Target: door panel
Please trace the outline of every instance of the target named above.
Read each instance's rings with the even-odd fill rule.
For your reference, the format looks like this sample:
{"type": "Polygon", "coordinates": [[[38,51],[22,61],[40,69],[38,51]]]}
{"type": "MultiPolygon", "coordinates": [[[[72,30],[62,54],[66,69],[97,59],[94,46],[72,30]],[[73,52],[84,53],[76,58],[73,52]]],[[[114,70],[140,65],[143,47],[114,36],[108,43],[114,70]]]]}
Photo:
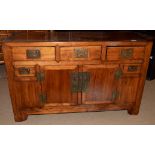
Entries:
{"type": "Polygon", "coordinates": [[[34,81],[16,81],[15,84],[16,99],[19,104],[21,103],[21,107],[26,108],[40,107],[41,105],[40,101],[39,96],[41,93],[41,86],[38,82],[34,81]]]}
{"type": "Polygon", "coordinates": [[[117,101],[117,102],[126,104],[127,103],[132,103],[136,102],[136,98],[137,92],[139,81],[139,76],[135,77],[129,76],[124,76],[124,78],[123,76],[119,82],[118,89],[119,93],[119,97],[117,101]]]}
{"type": "Polygon", "coordinates": [[[72,92],[72,89],[71,76],[73,72],[78,72],[78,67],[76,66],[46,66],[42,68],[42,70],[44,73],[44,78],[45,78],[42,83],[42,88],[43,94],[46,94],[46,104],[53,106],[64,105],[76,105],[78,101],[78,93],[72,92]]]}
{"type": "Polygon", "coordinates": [[[118,82],[119,79],[115,77],[116,72],[119,68],[119,65],[114,65],[110,64],[108,65],[94,65],[96,66],[91,65],[87,65],[83,66],[83,71],[85,72],[89,72],[90,74],[90,80],[89,82],[87,91],[82,93],[82,104],[101,104],[112,103],[115,101],[115,97],[114,94],[117,90],[117,86],[118,82]]]}

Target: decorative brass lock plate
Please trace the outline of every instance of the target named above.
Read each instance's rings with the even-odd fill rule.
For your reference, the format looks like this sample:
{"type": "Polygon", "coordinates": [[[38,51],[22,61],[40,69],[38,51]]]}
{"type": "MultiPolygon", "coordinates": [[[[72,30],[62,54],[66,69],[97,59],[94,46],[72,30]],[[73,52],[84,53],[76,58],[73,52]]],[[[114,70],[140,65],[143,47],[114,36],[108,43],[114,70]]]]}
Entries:
{"type": "Polygon", "coordinates": [[[82,92],[86,92],[88,89],[88,85],[90,81],[90,73],[88,72],[84,72],[82,75],[82,83],[81,90],[82,92]]]}
{"type": "Polygon", "coordinates": [[[120,54],[121,58],[126,59],[128,59],[133,57],[133,49],[122,49],[121,52],[121,56],[120,54]]]}
{"type": "Polygon", "coordinates": [[[120,95],[118,91],[116,90],[112,92],[112,101],[116,100],[119,96],[120,95]]]}
{"type": "Polygon", "coordinates": [[[71,91],[74,92],[83,92],[87,91],[89,82],[90,80],[90,73],[88,72],[73,72],[71,75],[71,91]]]}
{"type": "Polygon", "coordinates": [[[73,72],[71,75],[71,91],[74,92],[79,92],[80,90],[79,91],[80,86],[79,88],[79,81],[78,83],[79,79],[79,73],[77,72],[73,72]]]}
{"type": "Polygon", "coordinates": [[[41,82],[42,81],[44,80],[45,76],[43,72],[37,72],[36,75],[37,81],[41,82]]]}
{"type": "Polygon", "coordinates": [[[36,49],[34,50],[26,50],[26,55],[28,59],[37,59],[41,57],[41,55],[40,50],[36,49]]]}
{"type": "Polygon", "coordinates": [[[123,73],[121,69],[117,69],[119,70],[116,70],[115,75],[114,75],[116,80],[118,80],[122,77],[123,73]]]}
{"type": "Polygon", "coordinates": [[[74,51],[74,55],[75,53],[74,57],[77,58],[88,58],[88,49],[84,48],[75,48],[74,51]]]}
{"type": "Polygon", "coordinates": [[[45,94],[40,94],[39,97],[41,105],[44,105],[46,103],[47,99],[47,95],[45,94]]]}

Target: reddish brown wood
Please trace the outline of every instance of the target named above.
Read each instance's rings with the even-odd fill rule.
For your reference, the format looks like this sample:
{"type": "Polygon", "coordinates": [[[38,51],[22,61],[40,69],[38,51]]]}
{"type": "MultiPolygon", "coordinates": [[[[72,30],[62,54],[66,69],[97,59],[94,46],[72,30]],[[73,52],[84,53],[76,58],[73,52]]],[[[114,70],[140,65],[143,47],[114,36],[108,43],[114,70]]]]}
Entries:
{"type": "MultiPolygon", "coordinates": [[[[146,73],[148,65],[150,52],[152,47],[152,42],[142,37],[130,34],[128,35],[124,34],[117,37],[113,34],[105,34],[101,32],[92,33],[76,32],[70,32],[70,37],[68,38],[68,32],[60,32],[62,33],[55,32],[50,40],[41,42],[33,41],[16,41],[14,40],[6,42],[3,49],[8,76],[9,86],[12,103],[15,119],[17,121],[21,121],[26,120],[29,114],[42,114],[53,113],[76,112],[92,111],[113,110],[127,110],[131,114],[138,114],[140,106],[145,80],[146,73]],[[82,73],[86,72],[90,73],[90,80],[88,84],[88,88],[86,92],[81,91],[77,92],[72,92],[71,74],[76,72],[77,73],[82,73]],[[37,59],[27,59],[26,54],[25,55],[27,49],[39,49],[41,52],[41,58],[37,59]],[[121,49],[133,49],[133,56],[125,59],[121,57],[121,49]],[[84,57],[76,57],[75,48],[82,48],[89,53],[84,57]],[[30,73],[22,75],[18,72],[20,67],[30,68],[30,73]],[[120,77],[116,79],[116,73],[119,69],[120,73],[120,77]],[[137,67],[137,70],[128,70],[132,66],[137,67]],[[132,40],[137,39],[137,42],[132,40]],[[42,98],[39,97],[43,94],[42,98]],[[43,75],[41,77],[37,75],[43,75]]],[[[79,78],[78,84],[81,82],[79,78]]]]}
{"type": "Polygon", "coordinates": [[[47,96],[47,100],[45,104],[50,104],[51,106],[72,105],[77,105],[78,101],[78,94],[76,93],[72,93],[71,88],[71,73],[76,72],[78,72],[78,66],[45,66],[41,69],[44,74],[45,78],[41,83],[42,87],[42,92],[47,96]]]}
{"type": "Polygon", "coordinates": [[[119,69],[119,65],[117,64],[110,64],[106,65],[84,65],[83,67],[83,71],[85,72],[89,72],[91,76],[90,78],[90,82],[88,88],[88,89],[86,92],[82,93],[82,104],[101,104],[110,103],[108,104],[114,103],[114,101],[112,97],[112,93],[116,90],[118,81],[119,80],[115,79],[115,74],[118,69],[119,69]]]}

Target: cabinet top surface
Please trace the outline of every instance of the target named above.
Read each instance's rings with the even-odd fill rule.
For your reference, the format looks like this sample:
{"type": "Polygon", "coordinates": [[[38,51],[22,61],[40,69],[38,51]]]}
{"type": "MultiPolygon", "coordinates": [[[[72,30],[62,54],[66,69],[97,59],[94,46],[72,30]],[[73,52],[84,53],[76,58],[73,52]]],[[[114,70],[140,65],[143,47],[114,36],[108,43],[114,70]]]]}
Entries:
{"type": "Polygon", "coordinates": [[[48,36],[46,33],[46,37],[43,35],[38,37],[38,36],[34,34],[33,36],[28,36],[23,32],[16,33],[12,36],[7,38],[4,42],[79,42],[104,41],[149,41],[153,39],[149,36],[143,35],[140,33],[128,31],[88,31],[80,30],[82,31],[76,30],[72,31],[66,30],[61,31],[55,30],[57,31],[49,31],[48,36]]]}

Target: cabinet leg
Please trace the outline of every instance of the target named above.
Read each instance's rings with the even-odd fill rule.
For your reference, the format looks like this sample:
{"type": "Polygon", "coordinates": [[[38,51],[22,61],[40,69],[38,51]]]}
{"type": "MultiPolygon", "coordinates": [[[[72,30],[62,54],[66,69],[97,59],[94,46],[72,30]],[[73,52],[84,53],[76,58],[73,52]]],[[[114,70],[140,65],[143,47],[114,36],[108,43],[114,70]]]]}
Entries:
{"type": "Polygon", "coordinates": [[[19,114],[15,114],[14,117],[15,121],[17,122],[21,122],[27,120],[28,116],[26,113],[17,113],[19,114]]]}
{"type": "Polygon", "coordinates": [[[128,110],[128,114],[133,115],[138,115],[139,111],[139,107],[138,109],[135,108],[130,109],[128,110]]]}

